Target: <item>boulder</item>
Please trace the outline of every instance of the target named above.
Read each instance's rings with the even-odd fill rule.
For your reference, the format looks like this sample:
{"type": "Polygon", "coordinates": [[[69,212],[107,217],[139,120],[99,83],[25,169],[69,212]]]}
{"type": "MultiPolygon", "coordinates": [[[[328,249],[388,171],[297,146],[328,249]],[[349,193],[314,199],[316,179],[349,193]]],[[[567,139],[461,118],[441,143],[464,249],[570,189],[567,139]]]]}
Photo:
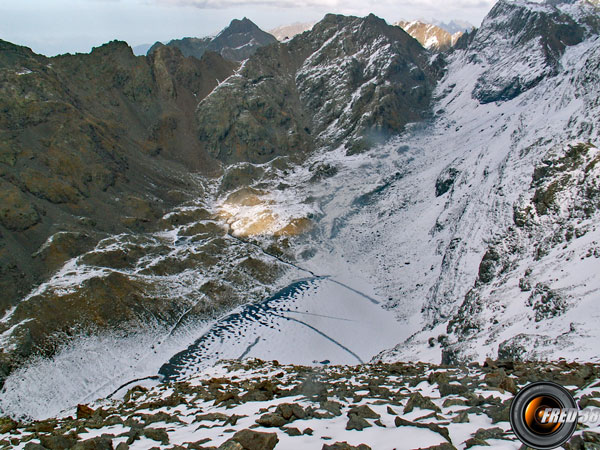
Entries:
{"type": "Polygon", "coordinates": [[[329,445],[325,444],[323,445],[322,450],[371,450],[371,447],[370,447],[365,444],[360,444],[357,446],[353,446],[344,441],[345,442],[337,442],[333,444],[329,445]]]}
{"type": "Polygon", "coordinates": [[[98,437],[79,442],[73,446],[71,450],[112,450],[114,449],[111,438],[100,436],[102,437],[98,437]]]}
{"type": "Polygon", "coordinates": [[[279,441],[276,433],[267,433],[244,429],[234,434],[232,440],[239,443],[244,450],[272,450],[279,441]]]}
{"type": "Polygon", "coordinates": [[[77,419],[87,419],[92,417],[95,411],[95,410],[84,404],[78,404],[77,407],[77,419]]]}
{"type": "Polygon", "coordinates": [[[429,398],[423,396],[418,392],[414,392],[410,397],[404,409],[404,414],[411,412],[416,407],[423,409],[427,409],[438,412],[441,412],[440,408],[432,402],[429,398]]]}

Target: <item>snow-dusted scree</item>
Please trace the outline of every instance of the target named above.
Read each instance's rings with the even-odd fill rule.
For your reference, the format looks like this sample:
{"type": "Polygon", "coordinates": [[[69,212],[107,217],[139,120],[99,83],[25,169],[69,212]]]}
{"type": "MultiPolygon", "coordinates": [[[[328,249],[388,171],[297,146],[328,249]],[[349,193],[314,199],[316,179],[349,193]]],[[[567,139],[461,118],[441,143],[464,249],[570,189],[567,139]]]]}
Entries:
{"type": "MultiPolygon", "coordinates": [[[[153,386],[135,385],[117,392],[116,398],[70,409],[67,417],[27,424],[5,421],[0,426],[0,443],[15,449],[34,448],[36,442],[48,448],[187,449],[244,449],[251,450],[290,449],[406,449],[427,448],[442,450],[491,447],[501,449],[520,449],[521,444],[510,430],[508,415],[513,395],[523,384],[543,378],[561,383],[571,389],[583,411],[600,405],[600,366],[559,363],[550,364],[493,362],[452,367],[423,364],[371,364],[356,366],[332,366],[324,368],[283,365],[251,359],[243,362],[225,361],[190,377],[186,381],[153,386]]],[[[600,427],[578,429],[566,449],[592,448],[600,442],[600,427]]]]}
{"type": "MultiPolygon", "coordinates": [[[[163,231],[106,237],[91,251],[72,260],[0,320],[2,345],[11,350],[30,319],[20,313],[46,295],[73,296],[97,282],[142,286],[143,295],[161,301],[144,303],[126,340],[100,336],[60,350],[52,359],[36,360],[11,374],[5,385],[0,408],[14,416],[49,417],[66,408],[107,395],[130,379],[160,374],[173,383],[142,394],[180,399],[187,379],[200,383],[219,359],[257,357],[313,366],[312,370],[287,366],[280,382],[309,373],[357,380],[360,374],[400,367],[408,371],[379,384],[396,394],[377,400],[377,387],[366,417],[348,411],[363,404],[361,389],[352,402],[338,397],[344,415],[315,404],[333,416],[321,419],[305,410],[313,403],[297,397],[308,423],[329,424],[330,430],[293,437],[279,432],[280,445],[321,444],[323,435],[359,444],[355,430],[344,431],[347,419],[370,427],[363,441],[377,449],[405,436],[402,430],[420,434],[419,447],[449,440],[438,428],[413,426],[419,415],[402,416],[405,392],[432,409],[437,426],[448,426],[451,442],[458,447],[506,436],[507,423],[489,434],[491,411],[502,411],[510,395],[497,391],[537,378],[541,366],[500,367],[491,375],[467,362],[482,359],[598,361],[597,299],[600,291],[600,192],[599,188],[600,46],[597,4],[589,1],[536,3],[499,1],[477,31],[463,37],[452,53],[419,59],[422,68],[389,63],[400,45],[376,34],[388,25],[372,17],[361,20],[330,16],[314,29],[328,37],[304,36],[315,45],[286,80],[286,88],[314,106],[317,127],[303,131],[319,146],[326,141],[348,144],[316,151],[292,162],[281,156],[268,163],[231,165],[222,179],[206,184],[206,198],[165,215],[163,231]],[[351,144],[373,117],[367,107],[376,95],[396,92],[381,73],[393,73],[397,65],[411,73],[411,92],[423,102],[429,92],[420,84],[424,76],[440,75],[429,120],[407,126],[401,135],[371,148],[351,144]],[[105,361],[105,368],[122,366],[113,348],[133,356],[130,366],[122,370],[97,370],[97,361],[105,361]],[[480,387],[470,384],[485,376],[497,400],[477,400],[480,387]],[[454,364],[456,370],[424,365],[382,365],[399,360],[454,364]],[[348,49],[343,42],[355,30],[372,44],[348,49]],[[431,370],[458,378],[459,384],[429,380],[431,370]],[[348,368],[320,368],[328,364],[357,364],[371,361],[378,364],[348,368]],[[236,177],[246,179],[244,187],[223,188],[236,177]],[[57,390],[56,381],[71,378],[70,388],[57,390]],[[454,423],[460,405],[468,410],[454,423]],[[97,357],[81,357],[80,348],[97,357]],[[431,396],[433,405],[415,395],[431,396]],[[395,413],[379,408],[387,402],[395,413]],[[28,395],[31,385],[39,395],[28,395]]],[[[254,425],[254,414],[279,402],[237,404],[250,385],[220,390],[226,405],[213,406],[220,385],[245,382],[241,372],[224,382],[215,382],[212,397],[193,391],[207,414],[231,406],[239,420],[227,418],[226,427],[202,429],[212,445],[222,445],[227,427],[236,431],[254,425]]],[[[147,434],[180,445],[205,419],[192,423],[198,413],[183,406],[163,431],[146,431],[131,419],[126,428],[114,417],[114,433],[101,421],[97,426],[122,440],[145,449],[147,434]]],[[[253,70],[268,70],[251,59],[202,101],[209,106],[233,105],[241,90],[254,100],[267,93],[276,78],[260,77],[252,84],[253,70]]],[[[582,370],[581,378],[592,381],[596,368],[563,364],[547,366],[555,371],[582,370]]],[[[151,410],[135,402],[125,414],[151,410]]],[[[88,439],[102,434],[79,430],[88,439]]],[[[500,445],[517,448],[511,437],[500,445]]],[[[590,432],[579,439],[596,439],[590,432]]],[[[106,420],[99,412],[93,420],[106,420]]]]}

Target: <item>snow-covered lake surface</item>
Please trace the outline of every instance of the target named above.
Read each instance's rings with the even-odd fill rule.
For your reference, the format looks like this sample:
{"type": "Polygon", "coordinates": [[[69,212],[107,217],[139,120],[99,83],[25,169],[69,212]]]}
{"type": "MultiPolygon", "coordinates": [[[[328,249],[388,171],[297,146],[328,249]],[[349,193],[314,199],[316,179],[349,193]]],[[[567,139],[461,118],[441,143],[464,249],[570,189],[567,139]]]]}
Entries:
{"type": "Polygon", "coordinates": [[[319,277],[299,281],[294,283],[262,302],[242,306],[212,325],[209,330],[190,346],[170,359],[160,370],[160,374],[169,379],[184,379],[201,369],[212,366],[220,359],[241,359],[250,357],[296,364],[354,364],[367,362],[378,353],[406,337],[392,314],[382,309],[378,300],[352,287],[326,277],[319,277]]]}

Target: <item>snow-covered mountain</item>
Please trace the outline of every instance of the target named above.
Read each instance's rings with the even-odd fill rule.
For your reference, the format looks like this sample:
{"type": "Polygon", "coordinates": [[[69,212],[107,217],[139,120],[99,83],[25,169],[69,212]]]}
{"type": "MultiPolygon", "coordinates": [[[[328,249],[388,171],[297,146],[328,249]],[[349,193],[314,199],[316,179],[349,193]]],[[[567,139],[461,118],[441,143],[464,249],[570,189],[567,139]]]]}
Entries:
{"type": "Polygon", "coordinates": [[[432,20],[431,23],[441,28],[449,33],[453,35],[459,32],[462,33],[470,31],[475,27],[470,22],[462,20],[452,20],[448,22],[444,22],[439,20],[432,20]]]}
{"type": "Polygon", "coordinates": [[[417,20],[415,21],[399,21],[394,24],[404,29],[409,34],[420,42],[426,49],[437,51],[446,51],[454,45],[463,34],[463,31],[458,31],[451,33],[441,27],[434,24],[427,23],[417,20]]]}
{"type": "Polygon", "coordinates": [[[279,41],[283,41],[291,39],[295,36],[309,30],[314,26],[316,22],[306,22],[304,23],[294,23],[289,25],[285,25],[277,27],[269,31],[270,34],[276,37],[279,41]]]}
{"type": "Polygon", "coordinates": [[[420,358],[427,339],[434,353],[441,345],[445,362],[496,354],[501,357],[596,359],[594,322],[598,313],[593,304],[599,288],[596,276],[598,260],[593,257],[597,233],[597,176],[595,169],[599,131],[595,117],[598,113],[597,88],[598,47],[597,6],[587,2],[546,5],[523,2],[499,2],[486,18],[467,49],[455,52],[449,59],[448,74],[438,88],[437,118],[425,139],[426,145],[437,149],[436,159],[440,164],[430,199],[433,217],[418,228],[426,230],[431,251],[423,253],[442,259],[430,267],[438,274],[411,293],[412,297],[423,297],[424,330],[412,337],[413,353],[405,342],[383,358],[420,358]],[[499,30],[507,30],[503,40],[499,30]]]}
{"type": "Polygon", "coordinates": [[[282,43],[262,47],[197,103],[194,120],[200,146],[223,170],[216,176],[197,176],[199,197],[163,215],[156,230],[106,235],[95,247],[72,258],[1,318],[2,346],[12,352],[42,335],[40,312],[95,299],[82,319],[103,318],[105,294],[124,299],[118,310],[135,328],[93,321],[101,330],[67,334],[85,337],[56,345],[51,357],[32,360],[18,368],[6,380],[0,400],[0,408],[13,415],[48,416],[74,404],[108,394],[130,379],[157,374],[179,381],[213,364],[217,359],[254,357],[319,365],[397,360],[454,363],[491,358],[596,360],[600,256],[599,174],[600,61],[599,6],[589,0],[543,3],[500,0],[477,30],[465,36],[452,52],[432,55],[400,29],[374,17],[359,18],[328,15],[308,32],[282,43]],[[94,358],[81,358],[83,352],[93,352],[94,358]]]}

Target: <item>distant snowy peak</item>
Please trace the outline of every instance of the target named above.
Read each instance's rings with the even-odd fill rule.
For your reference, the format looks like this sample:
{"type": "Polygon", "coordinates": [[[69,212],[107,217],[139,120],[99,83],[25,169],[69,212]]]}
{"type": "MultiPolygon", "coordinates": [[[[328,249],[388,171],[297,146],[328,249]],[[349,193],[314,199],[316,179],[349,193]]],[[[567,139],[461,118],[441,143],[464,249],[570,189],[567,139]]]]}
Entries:
{"type": "Polygon", "coordinates": [[[273,29],[268,32],[275,37],[280,41],[284,41],[292,38],[297,35],[310,30],[314,26],[316,22],[308,22],[304,23],[296,23],[288,25],[281,26],[273,29]]]}
{"type": "Polygon", "coordinates": [[[464,32],[458,31],[452,34],[439,26],[417,20],[418,21],[399,21],[394,25],[401,27],[410,35],[418,41],[427,49],[435,51],[444,51],[452,47],[464,32]]]}
{"type": "Polygon", "coordinates": [[[459,32],[463,33],[472,30],[475,26],[469,22],[460,20],[453,20],[449,22],[444,22],[437,20],[433,20],[431,23],[441,28],[451,34],[455,34],[459,32]]]}

